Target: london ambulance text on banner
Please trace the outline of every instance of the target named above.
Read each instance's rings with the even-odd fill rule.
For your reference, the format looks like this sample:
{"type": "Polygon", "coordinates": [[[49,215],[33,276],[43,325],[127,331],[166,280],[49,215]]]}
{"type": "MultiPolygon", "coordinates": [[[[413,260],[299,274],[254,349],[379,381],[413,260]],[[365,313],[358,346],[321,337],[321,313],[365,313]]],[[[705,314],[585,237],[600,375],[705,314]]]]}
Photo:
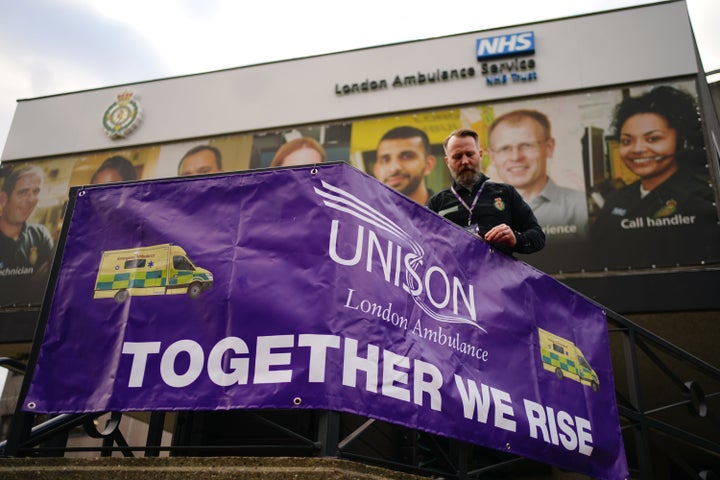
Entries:
{"type": "Polygon", "coordinates": [[[245,408],[324,409],[355,413],[521,455],[599,478],[627,478],[627,468],[615,401],[605,317],[602,309],[533,267],[491,249],[485,243],[345,163],[317,166],[74,189],[75,200],[39,357],[24,410],[45,413],[119,411],[240,409],[245,408]]]}

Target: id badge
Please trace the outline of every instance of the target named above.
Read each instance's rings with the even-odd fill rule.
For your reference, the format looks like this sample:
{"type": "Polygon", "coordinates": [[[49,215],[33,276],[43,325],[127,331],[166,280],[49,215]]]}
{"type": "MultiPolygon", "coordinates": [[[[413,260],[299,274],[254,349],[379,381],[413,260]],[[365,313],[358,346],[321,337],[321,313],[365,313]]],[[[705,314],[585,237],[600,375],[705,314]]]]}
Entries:
{"type": "Polygon", "coordinates": [[[464,227],[463,227],[466,231],[474,235],[479,236],[480,236],[478,224],[475,224],[464,227]]]}

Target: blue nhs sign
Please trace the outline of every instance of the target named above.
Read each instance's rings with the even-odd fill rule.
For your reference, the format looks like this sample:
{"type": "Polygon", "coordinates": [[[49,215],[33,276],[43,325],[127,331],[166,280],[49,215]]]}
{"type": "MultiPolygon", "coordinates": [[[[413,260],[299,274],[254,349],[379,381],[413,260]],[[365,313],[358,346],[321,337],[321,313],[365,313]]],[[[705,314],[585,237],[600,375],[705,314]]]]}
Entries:
{"type": "Polygon", "coordinates": [[[510,56],[528,54],[533,54],[535,50],[534,32],[524,32],[498,36],[481,38],[476,40],[476,51],[477,59],[481,61],[488,59],[510,56]]]}

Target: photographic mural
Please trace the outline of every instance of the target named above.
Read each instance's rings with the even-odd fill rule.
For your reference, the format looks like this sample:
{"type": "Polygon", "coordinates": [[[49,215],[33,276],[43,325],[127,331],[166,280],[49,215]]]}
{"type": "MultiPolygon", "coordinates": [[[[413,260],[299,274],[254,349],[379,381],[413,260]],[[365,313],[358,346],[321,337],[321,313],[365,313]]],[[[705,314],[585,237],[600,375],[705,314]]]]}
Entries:
{"type": "Polygon", "coordinates": [[[40,305],[60,233],[69,187],[74,186],[292,166],[343,160],[423,205],[432,194],[447,187],[451,180],[444,161],[443,140],[454,128],[469,127],[480,133],[484,172],[493,180],[513,185],[533,209],[548,239],[544,251],[521,259],[549,274],[701,265],[720,261],[720,228],[707,159],[694,79],[626,86],[584,92],[491,103],[319,125],[299,126],[280,130],[220,136],[190,141],[25,161],[4,162],[0,167],[0,310],[40,305]]]}

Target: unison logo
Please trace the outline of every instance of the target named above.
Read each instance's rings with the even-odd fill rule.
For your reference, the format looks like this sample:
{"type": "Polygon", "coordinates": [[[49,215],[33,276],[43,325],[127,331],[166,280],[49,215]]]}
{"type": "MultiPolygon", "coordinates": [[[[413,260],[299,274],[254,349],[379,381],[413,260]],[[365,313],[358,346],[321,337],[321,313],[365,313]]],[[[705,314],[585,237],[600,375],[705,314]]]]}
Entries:
{"type": "Polygon", "coordinates": [[[427,265],[422,246],[400,227],[379,211],[346,191],[322,181],[322,188],[314,187],[315,192],[322,197],[324,205],[355,218],[355,221],[332,220],[330,227],[329,255],[335,263],[345,266],[364,265],[366,271],[411,295],[414,302],[430,317],[440,322],[469,324],[485,332],[487,331],[477,323],[474,286],[466,283],[439,265],[427,265]],[[342,234],[347,248],[341,254],[339,238],[342,234]]]}
{"type": "Polygon", "coordinates": [[[495,58],[505,57],[518,55],[533,54],[535,51],[534,32],[525,32],[491,37],[478,38],[476,42],[476,56],[479,61],[495,58]]]}

